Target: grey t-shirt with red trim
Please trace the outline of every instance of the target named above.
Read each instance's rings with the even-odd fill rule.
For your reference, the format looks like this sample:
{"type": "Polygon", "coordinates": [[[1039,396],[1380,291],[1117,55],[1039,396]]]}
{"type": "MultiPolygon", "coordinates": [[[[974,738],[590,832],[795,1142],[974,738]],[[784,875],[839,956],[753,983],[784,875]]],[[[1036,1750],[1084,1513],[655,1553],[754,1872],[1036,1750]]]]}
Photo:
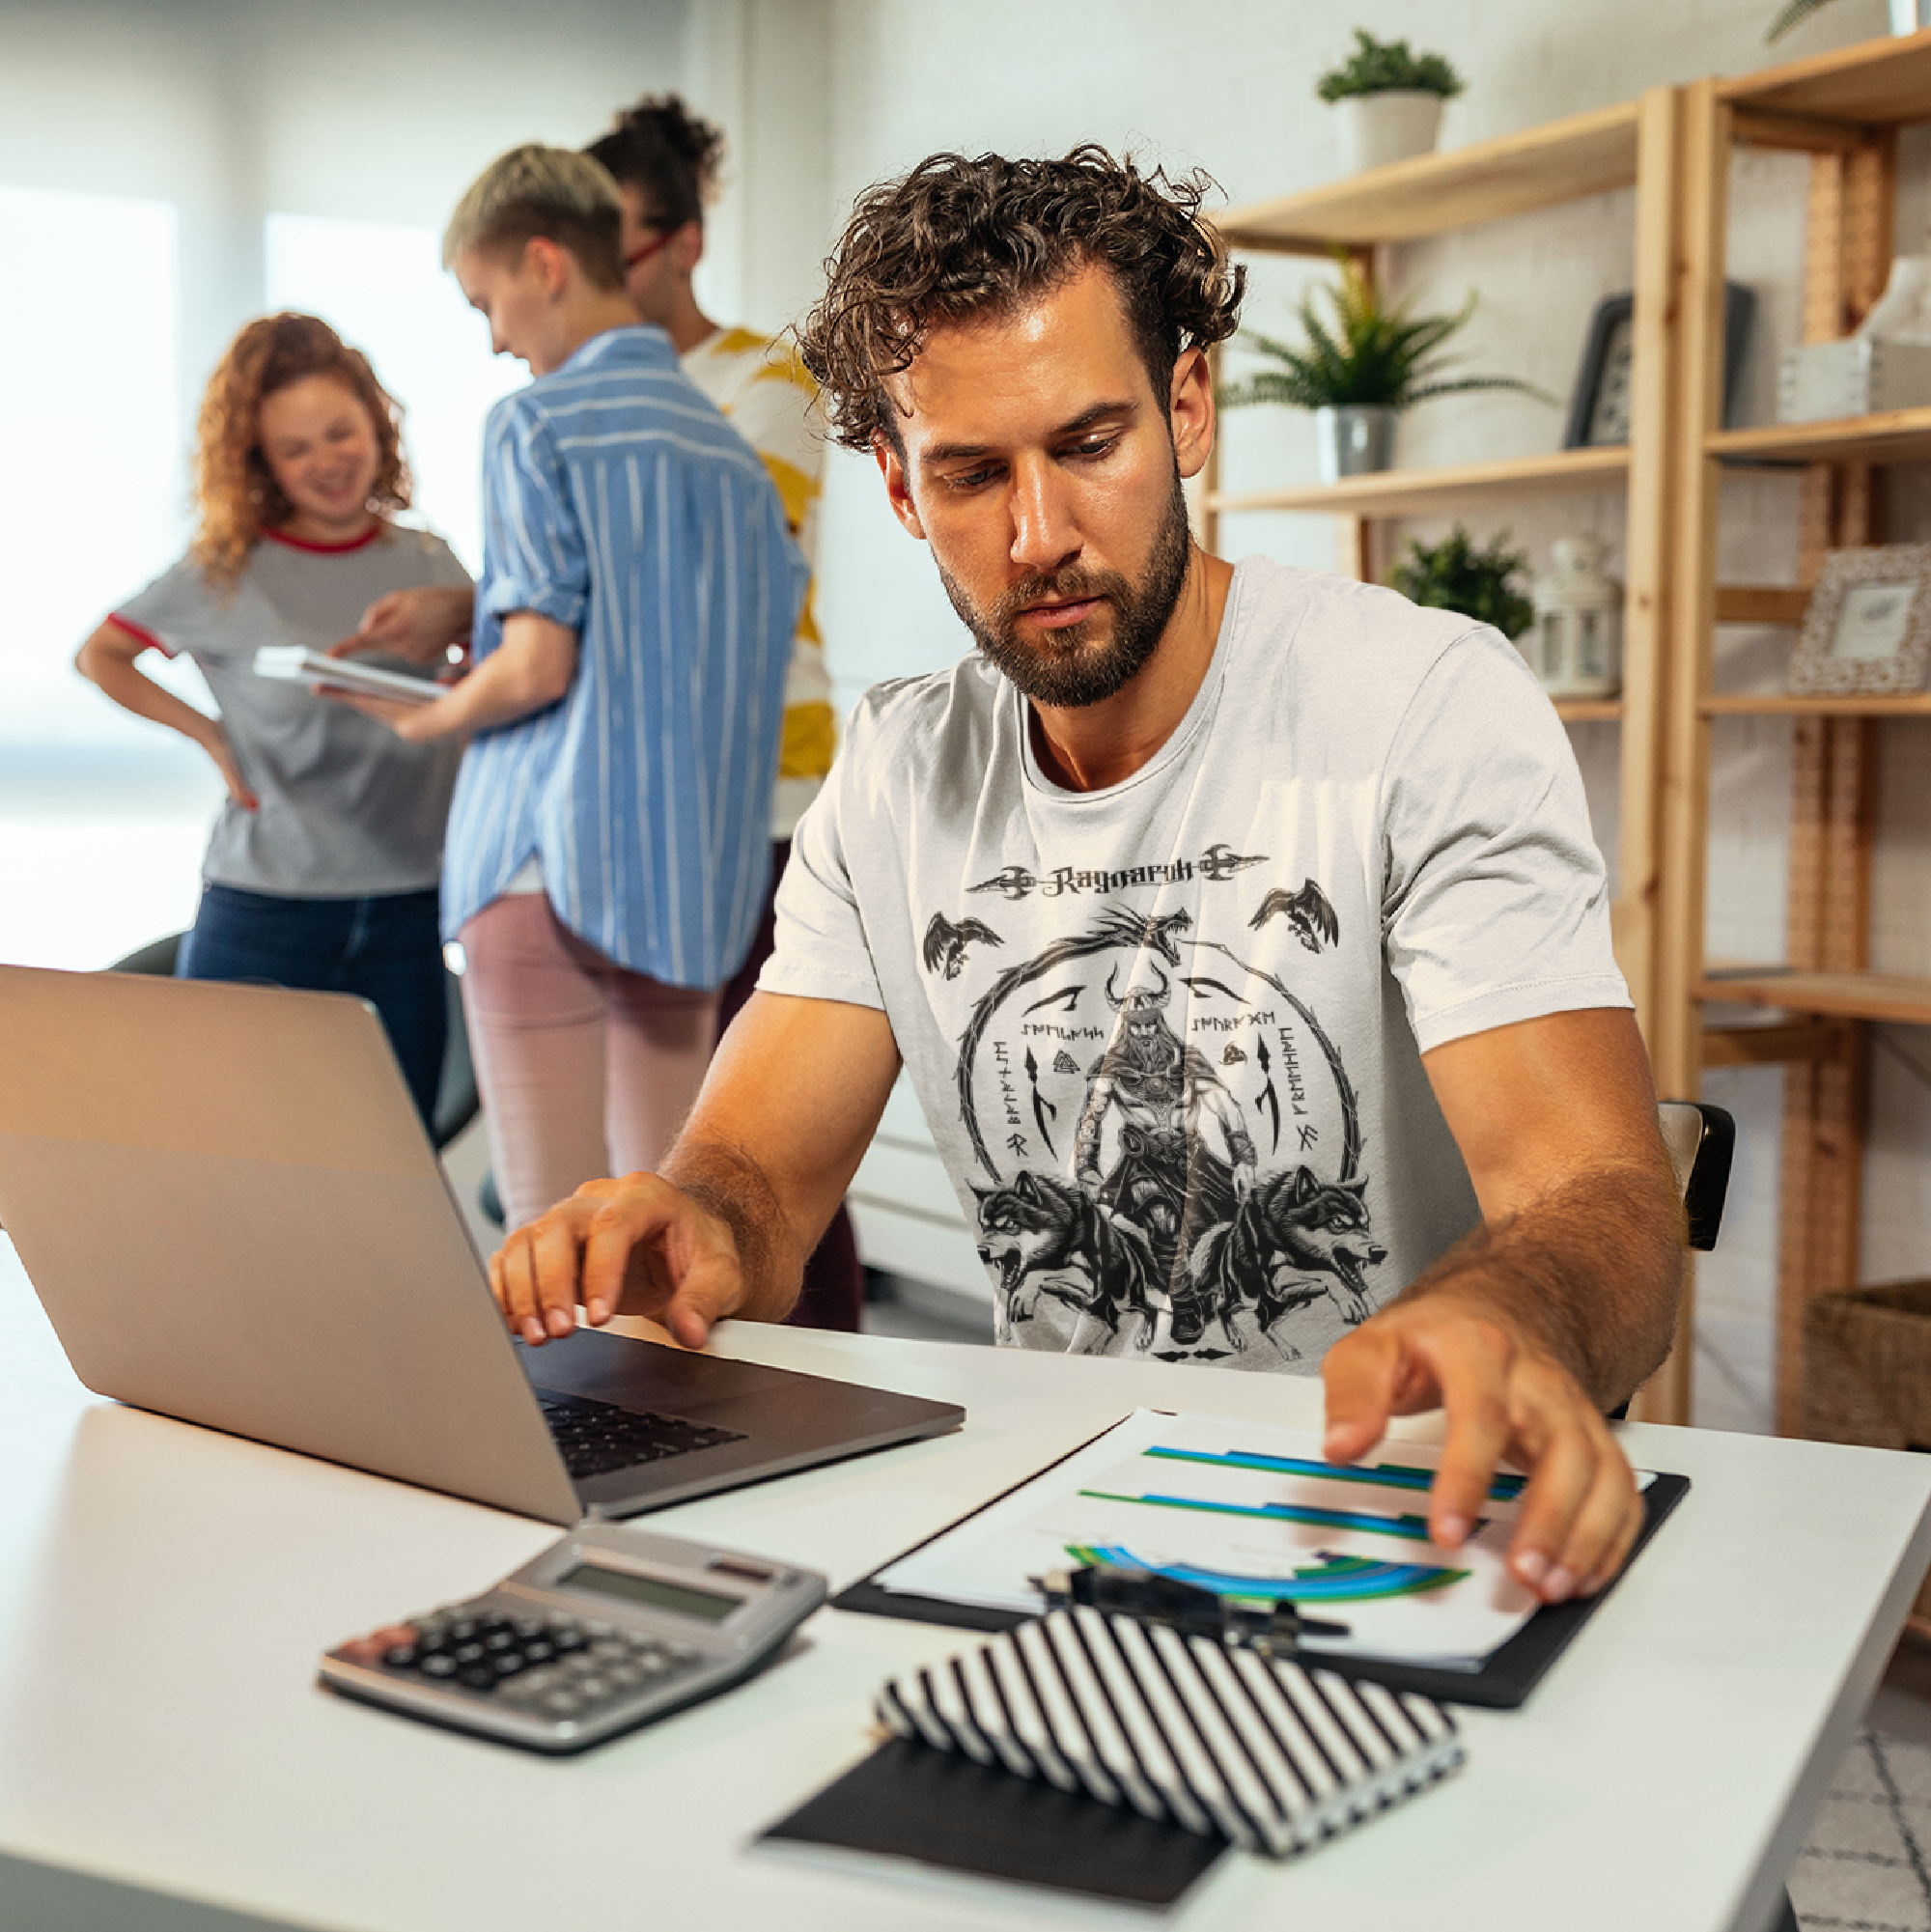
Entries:
{"type": "Polygon", "coordinates": [[[258,809],[225,802],[204,857],[203,876],[210,882],[268,894],[303,898],[386,895],[434,887],[438,882],[444,824],[463,746],[458,742],[420,746],[404,743],[385,726],[297,684],[262,678],[251,667],[261,645],[300,645],[321,651],[353,633],[367,605],[389,591],[423,585],[466,586],[471,579],[443,541],[426,532],[384,525],[357,545],[326,549],[267,536],[254,546],[231,593],[212,588],[192,559],[184,558],[114,611],[113,621],[170,654],[191,656],[206,679],[258,809]]]}
{"type": "Polygon", "coordinates": [[[1052,785],[1034,761],[1024,702],[982,658],[875,689],[858,705],[826,790],[799,826],[777,901],[777,948],[761,989],[883,1009],[992,1278],[1001,1341],[1065,1352],[1137,1354],[1312,1374],[1329,1346],[1416,1275],[1478,1219],[1473,1192],[1420,1060],[1449,1039],[1560,1011],[1630,1005],[1610,950],[1606,881],[1568,737],[1519,655],[1496,631],[1350,580],[1250,559],[1238,566],[1210,670],[1183,721],[1149,765],[1112,789],[1077,795],[1052,785]]]}

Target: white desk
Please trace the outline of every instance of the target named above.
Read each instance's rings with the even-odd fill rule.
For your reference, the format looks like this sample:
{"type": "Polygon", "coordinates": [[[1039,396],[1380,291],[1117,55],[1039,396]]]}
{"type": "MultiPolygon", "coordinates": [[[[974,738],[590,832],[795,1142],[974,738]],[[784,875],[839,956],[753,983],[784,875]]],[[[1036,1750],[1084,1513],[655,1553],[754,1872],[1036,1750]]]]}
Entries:
{"type": "MultiPolygon", "coordinates": [[[[747,1688],[574,1760],[547,1761],[375,1713],[314,1688],[318,1652],[394,1614],[485,1586],[552,1539],[548,1527],[92,1400],[74,1384],[3,1238],[0,1242],[0,1924],[39,1932],[32,1903],[66,1883],[20,1861],[330,1932],[544,1932],[555,1926],[932,1932],[1145,1922],[1141,1916],[960,1883],[834,1873],[746,1847],[756,1832],[865,1752],[869,1694],[887,1669],[957,1647],[960,1632],[823,1611],[786,1660],[747,1688]]],[[[1636,1462],[1690,1474],[1693,1494],[1521,1715],[1466,1714],[1471,1762],[1460,1778],[1295,1865],[1229,1856],[1169,1922],[1189,1932],[1274,1924],[1376,1932],[1389,1928],[1759,1932],[1827,1778],[1866,1701],[1931,1550],[1931,1458],[1656,1428],[1629,1430],[1636,1462]]],[[[826,1569],[840,1586],[1140,1403],[1311,1423],[1317,1385],[1264,1376],[735,1328],[724,1351],[965,1403],[963,1434],[667,1511],[654,1523],[826,1569]]],[[[101,1891],[66,1925],[233,1923],[151,1900],[124,1919],[101,1891]]]]}

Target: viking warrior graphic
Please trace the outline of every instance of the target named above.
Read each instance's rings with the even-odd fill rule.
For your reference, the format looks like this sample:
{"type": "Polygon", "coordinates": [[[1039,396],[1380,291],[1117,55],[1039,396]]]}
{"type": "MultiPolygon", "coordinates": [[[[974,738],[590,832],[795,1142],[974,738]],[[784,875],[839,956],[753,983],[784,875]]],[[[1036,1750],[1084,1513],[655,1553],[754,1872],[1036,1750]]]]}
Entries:
{"type": "Polygon", "coordinates": [[[1173,1282],[1173,1338],[1184,1347],[1197,1340],[1213,1311],[1207,1298],[1193,1292],[1179,1262],[1207,1228],[1231,1219],[1255,1178],[1256,1151],[1235,1100],[1204,1054],[1183,1044],[1164,1017],[1172,985],[1157,966],[1160,985],[1116,994],[1110,973],[1104,992],[1121,1021],[1113,1041],[1093,1067],[1076,1143],[1076,1176],[1105,1208],[1144,1232],[1163,1278],[1173,1282]],[[1118,1154],[1109,1172],[1103,1172],[1103,1142],[1113,1115],[1118,1114],[1118,1154]]]}

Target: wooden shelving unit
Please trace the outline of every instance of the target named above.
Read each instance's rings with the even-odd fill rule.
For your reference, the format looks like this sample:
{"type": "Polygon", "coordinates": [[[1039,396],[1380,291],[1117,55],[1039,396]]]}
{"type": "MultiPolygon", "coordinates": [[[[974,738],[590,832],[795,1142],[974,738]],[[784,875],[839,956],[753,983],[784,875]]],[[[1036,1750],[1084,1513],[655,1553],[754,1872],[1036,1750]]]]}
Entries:
{"type": "MultiPolygon", "coordinates": [[[[1798,1323],[1809,1294],[1855,1282],[1867,1030],[1877,1021],[1931,1025],[1931,983],[1869,971],[1868,922],[1876,763],[1883,720],[1931,715],[1931,696],[1883,699],[1719,693],[1712,686],[1713,634],[1718,622],[1798,625],[1825,549],[1881,540],[1882,466],[1931,458],[1931,408],[1795,426],[1720,428],[1729,158],[1739,144],[1807,154],[1805,339],[1846,335],[1882,291],[1890,264],[1897,126],[1931,117],[1931,31],[1847,49],[1740,78],[1652,90],[1638,100],[1228,211],[1218,225],[1233,248],[1310,257],[1344,249],[1372,274],[1377,250],[1618,189],[1637,189],[1632,444],[1230,495],[1203,479],[1208,539],[1227,512],[1284,511],[1337,518],[1348,567],[1369,574],[1377,520],[1567,493],[1623,491],[1628,505],[1623,699],[1556,707],[1566,721],[1620,721],[1621,781],[1617,943],[1664,1093],[1693,1096],[1705,1066],[1780,1064],[1788,1068],[1779,1266],[1779,1420],[1796,1423],[1798,1323]],[[1791,718],[1793,812],[1787,967],[1715,970],[1703,960],[1710,732],[1725,715],[1791,718]],[[1794,585],[1718,585],[1715,575],[1721,472],[1737,465],[1792,466],[1805,477],[1794,585]],[[1762,1022],[1705,1027],[1704,1006],[1759,1008],[1762,1022]]],[[[1638,1407],[1650,1420],[1688,1420],[1691,1299],[1687,1294],[1678,1348],[1638,1407]]]]}
{"type": "Polygon", "coordinates": [[[1931,694],[1899,697],[1759,695],[1753,694],[1713,694],[1700,701],[1699,709],[1704,716],[1732,715],[1783,715],[1795,717],[1858,717],[1872,718],[1931,716],[1931,694]]]}
{"type": "Polygon", "coordinates": [[[1217,227],[1234,249],[1308,256],[1346,250],[1372,275],[1377,249],[1516,217],[1581,198],[1635,187],[1636,283],[1631,447],[1552,451],[1518,459],[1351,478],[1330,486],[1302,486],[1244,494],[1222,493],[1210,474],[1203,495],[1206,540],[1211,547],[1221,514],[1261,511],[1325,515],[1338,519],[1344,567],[1364,577],[1373,574],[1377,521],[1566,494],[1615,493],[1627,501],[1624,696],[1620,699],[1557,705],[1566,721],[1620,721],[1619,890],[1615,915],[1618,956],[1645,1024],[1654,995],[1654,910],[1658,898],[1657,802],[1661,787],[1663,655],[1670,465],[1668,432],[1674,321],[1670,293],[1674,257],[1678,108],[1674,90],[1660,87],[1629,102],[1226,211],[1217,227]]]}
{"type": "MultiPolygon", "coordinates": [[[[1883,541],[1881,465],[1931,457],[1931,408],[1793,426],[1720,429],[1722,309],[1731,152],[1740,144],[1809,154],[1805,243],[1804,339],[1824,342],[1847,335],[1883,291],[1891,260],[1898,125],[1931,118],[1931,32],[1861,45],[1732,80],[1696,83],[1682,93],[1679,313],[1674,502],[1681,546],[1673,559],[1664,783],[1658,998],[1651,1050],[1664,1087],[1693,1094],[1703,1066],[1782,1063],[1786,1070],[1777,1291],[1777,1422],[1786,1431],[1801,1427],[1801,1317],[1811,1295],[1856,1284],[1870,1023],[1931,1024],[1931,982],[1870,971],[1869,914],[1877,768],[1883,719],[1931,715],[1931,700],[1725,695],[1712,689],[1714,626],[1719,622],[1796,623],[1827,548],[1883,541]],[[1785,966],[1715,970],[1703,960],[1712,720],[1740,714],[1792,718],[1790,866],[1785,966]],[[1804,475],[1795,587],[1717,586],[1715,573],[1722,466],[1745,462],[1797,465],[1804,475]],[[1781,1017],[1760,1025],[1705,1027],[1705,1007],[1755,1007],[1781,1017]]],[[[1687,1416],[1687,1374],[1662,1409],[1687,1416]]]]}
{"type": "Polygon", "coordinates": [[[1931,458],[1931,408],[1922,407],[1859,417],[1791,425],[1771,425],[1712,433],[1705,443],[1709,454],[1723,462],[1781,462],[1800,467],[1818,462],[1892,462],[1931,458]]]}
{"type": "Polygon", "coordinates": [[[1638,104],[1627,102],[1442,154],[1434,154],[1376,169],[1346,180],[1226,211],[1217,224],[1230,246],[1245,250],[1321,256],[1338,247],[1357,248],[1413,240],[1495,222],[1561,203],[1634,185],[1638,175],[1639,119],[1638,104]]]}
{"type": "Polygon", "coordinates": [[[1931,1025],[1931,979],[1861,971],[1821,973],[1769,968],[1750,974],[1721,973],[1698,981],[1693,992],[1699,1001],[1715,1004],[1743,1004],[1856,1021],[1931,1025]]]}
{"type": "Polygon", "coordinates": [[[1210,510],[1220,514],[1249,511],[1290,511],[1369,518],[1424,516],[1469,504],[1543,498],[1553,493],[1590,493],[1622,487],[1629,473],[1629,452],[1624,448],[1553,451],[1535,456],[1419,471],[1391,471],[1346,478],[1337,483],[1234,495],[1211,491],[1206,500],[1210,510]]]}

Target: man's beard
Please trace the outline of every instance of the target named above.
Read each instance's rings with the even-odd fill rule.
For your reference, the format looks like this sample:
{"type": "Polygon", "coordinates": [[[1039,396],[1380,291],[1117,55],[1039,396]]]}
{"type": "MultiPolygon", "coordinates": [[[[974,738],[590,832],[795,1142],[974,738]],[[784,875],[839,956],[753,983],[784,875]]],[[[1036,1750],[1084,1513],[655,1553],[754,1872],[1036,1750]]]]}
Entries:
{"type": "Polygon", "coordinates": [[[1028,699],[1053,709],[1077,709],[1098,704],[1122,690],[1152,658],[1178,601],[1189,562],[1190,543],[1186,505],[1177,469],[1167,510],[1146,567],[1136,584],[1118,572],[1091,572],[1074,568],[1031,576],[1006,591],[990,612],[982,612],[941,565],[938,574],[954,608],[991,662],[1028,699]],[[1090,641],[1101,612],[1030,644],[1019,635],[1020,613],[1044,600],[1069,601],[1102,597],[1113,613],[1112,638],[1097,650],[1090,641]]]}

